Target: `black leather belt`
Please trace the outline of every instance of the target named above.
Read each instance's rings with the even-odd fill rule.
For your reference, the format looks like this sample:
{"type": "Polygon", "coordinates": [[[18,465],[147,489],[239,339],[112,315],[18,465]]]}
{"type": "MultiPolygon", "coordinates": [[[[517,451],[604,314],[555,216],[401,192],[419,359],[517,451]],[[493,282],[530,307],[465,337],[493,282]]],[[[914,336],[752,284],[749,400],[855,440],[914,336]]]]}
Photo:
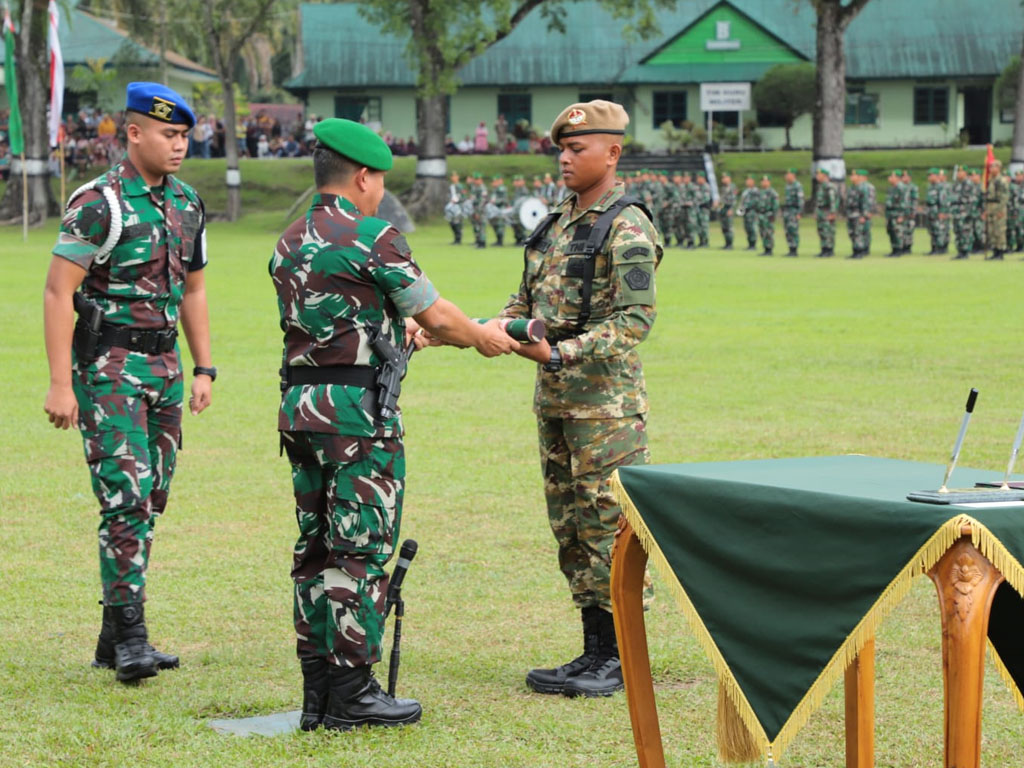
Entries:
{"type": "Polygon", "coordinates": [[[178,332],[176,328],[164,329],[141,329],[129,326],[109,324],[104,323],[101,328],[99,345],[124,348],[132,351],[155,355],[169,352],[174,350],[178,332]]]}
{"type": "Polygon", "coordinates": [[[377,368],[370,366],[338,365],[336,366],[286,366],[284,375],[286,386],[317,385],[339,385],[356,386],[368,389],[376,388],[377,368]]]}

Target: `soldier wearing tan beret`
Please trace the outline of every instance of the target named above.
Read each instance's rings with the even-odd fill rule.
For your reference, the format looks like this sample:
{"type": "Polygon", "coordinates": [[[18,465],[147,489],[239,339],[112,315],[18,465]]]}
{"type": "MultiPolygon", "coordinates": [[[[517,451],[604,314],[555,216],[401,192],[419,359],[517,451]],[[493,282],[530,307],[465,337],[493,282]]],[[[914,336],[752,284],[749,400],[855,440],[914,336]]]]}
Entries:
{"type": "Polygon", "coordinates": [[[645,339],[655,320],[655,269],[662,256],[662,238],[638,199],[625,197],[625,188],[615,175],[629,118],[621,104],[597,100],[566,107],[552,124],[551,139],[558,145],[561,176],[570,193],[528,239],[522,283],[501,313],[501,317],[541,319],[547,326],[547,340],[522,346],[518,353],[538,362],[534,409],[537,415],[548,518],[558,545],[558,559],[576,606],[582,610],[583,654],[560,667],[531,670],[526,684],[537,692],[591,697],[609,695],[623,687],[610,598],[610,553],[621,510],[611,492],[610,477],[616,467],[649,462],[646,427],[648,405],[637,345],[645,339]]]}

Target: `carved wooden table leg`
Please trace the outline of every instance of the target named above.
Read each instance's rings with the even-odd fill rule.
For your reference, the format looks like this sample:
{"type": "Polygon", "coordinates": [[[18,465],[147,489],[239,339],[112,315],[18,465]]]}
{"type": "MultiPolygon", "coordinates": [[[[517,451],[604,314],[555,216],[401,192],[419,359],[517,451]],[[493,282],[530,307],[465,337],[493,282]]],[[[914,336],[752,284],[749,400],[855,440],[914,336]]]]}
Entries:
{"type": "Polygon", "coordinates": [[[620,520],[620,531],[613,550],[611,573],[611,592],[615,626],[639,768],[665,768],[665,763],[651,673],[642,602],[643,580],[648,557],[627,521],[623,516],[620,520]]]}
{"type": "Polygon", "coordinates": [[[989,617],[992,600],[1004,576],[972,544],[969,535],[965,535],[950,548],[928,573],[938,591],[942,624],[942,645],[945,698],[945,768],[980,768],[981,718],[984,658],[989,617]]]}
{"type": "Polygon", "coordinates": [[[872,637],[864,646],[856,658],[845,670],[846,768],[874,768],[874,665],[875,643],[872,637]]]}

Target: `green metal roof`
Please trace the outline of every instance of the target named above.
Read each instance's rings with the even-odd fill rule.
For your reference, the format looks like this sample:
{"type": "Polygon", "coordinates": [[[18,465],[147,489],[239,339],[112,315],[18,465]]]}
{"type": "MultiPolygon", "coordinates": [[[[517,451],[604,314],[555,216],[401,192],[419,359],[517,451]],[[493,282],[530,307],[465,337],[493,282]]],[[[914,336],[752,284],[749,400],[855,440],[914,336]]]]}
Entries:
{"type": "MultiPolygon", "coordinates": [[[[619,22],[593,0],[568,3],[567,33],[552,31],[538,12],[530,15],[506,38],[467,64],[458,74],[463,86],[542,85],[561,83],[593,85],[755,80],[777,60],[731,62],[724,53],[719,62],[705,61],[657,63],[659,51],[674,51],[672,58],[685,58],[687,31],[719,12],[734,16],[738,12],[776,39],[780,50],[815,60],[815,15],[809,3],[780,0],[693,0],[678,3],[676,9],[656,11],[661,31],[653,40],[631,42],[623,39],[619,22]]],[[[996,76],[1020,49],[1024,18],[1019,0],[873,0],[851,24],[846,34],[847,75],[850,79],[996,76]]],[[[303,71],[285,84],[288,89],[299,92],[317,88],[411,87],[416,82],[404,56],[406,39],[383,34],[359,15],[357,3],[302,5],[303,71]]]]}

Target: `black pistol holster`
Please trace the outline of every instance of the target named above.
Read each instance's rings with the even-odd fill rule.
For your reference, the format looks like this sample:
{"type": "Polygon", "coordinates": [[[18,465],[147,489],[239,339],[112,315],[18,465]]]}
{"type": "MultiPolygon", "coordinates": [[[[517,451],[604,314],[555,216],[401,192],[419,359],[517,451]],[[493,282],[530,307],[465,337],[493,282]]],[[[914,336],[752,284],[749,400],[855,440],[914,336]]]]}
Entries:
{"type": "Polygon", "coordinates": [[[73,346],[77,361],[87,365],[95,361],[98,356],[102,335],[102,330],[104,315],[102,308],[96,303],[86,298],[80,291],[76,291],[73,296],[73,306],[79,316],[74,327],[73,346]]]}

